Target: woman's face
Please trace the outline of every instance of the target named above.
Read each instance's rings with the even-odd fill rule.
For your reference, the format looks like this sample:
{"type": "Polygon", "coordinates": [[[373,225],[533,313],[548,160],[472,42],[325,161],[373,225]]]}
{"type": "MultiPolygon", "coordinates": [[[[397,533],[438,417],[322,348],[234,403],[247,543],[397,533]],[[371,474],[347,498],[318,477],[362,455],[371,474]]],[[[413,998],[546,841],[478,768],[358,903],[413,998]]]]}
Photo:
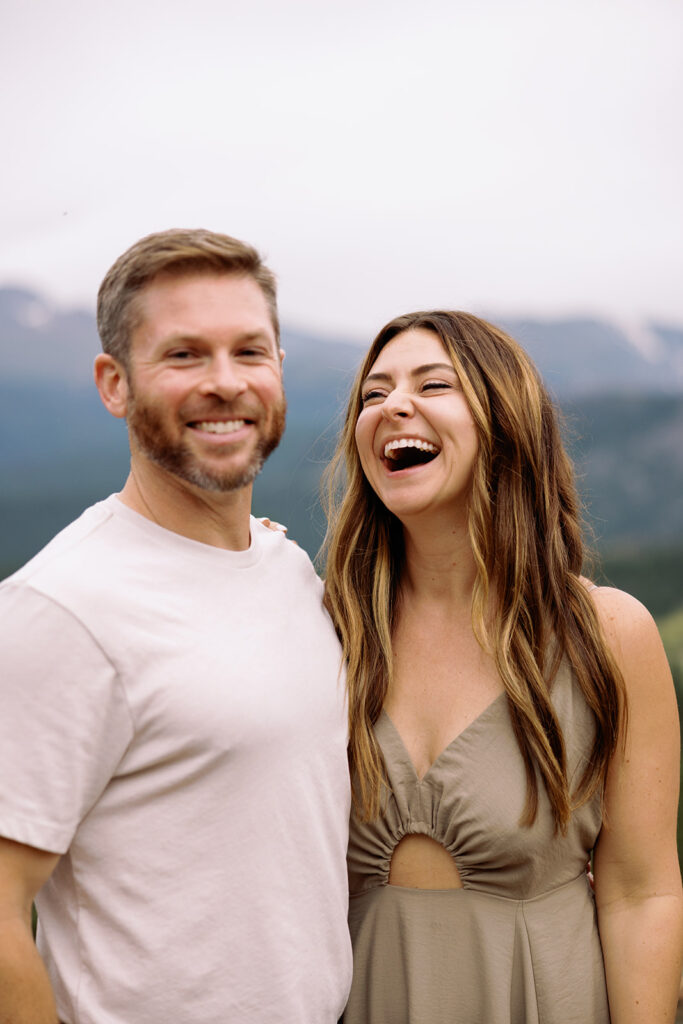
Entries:
{"type": "Polygon", "coordinates": [[[383,348],[362,384],[362,408],[356,424],[355,438],[363,470],[371,486],[385,506],[401,520],[442,509],[455,513],[466,508],[471,488],[472,472],[478,449],[478,437],[474,421],[448,353],[436,333],[418,328],[402,332],[383,348]]]}

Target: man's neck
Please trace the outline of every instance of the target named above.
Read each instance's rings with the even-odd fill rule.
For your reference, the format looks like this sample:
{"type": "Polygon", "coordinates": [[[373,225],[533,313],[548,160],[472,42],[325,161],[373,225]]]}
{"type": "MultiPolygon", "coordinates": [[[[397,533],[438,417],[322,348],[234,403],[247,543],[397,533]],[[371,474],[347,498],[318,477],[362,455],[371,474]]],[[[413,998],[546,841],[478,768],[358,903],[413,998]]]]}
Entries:
{"type": "Polygon", "coordinates": [[[236,491],[223,493],[203,490],[174,477],[153,465],[142,466],[133,459],[130,473],[118,498],[131,509],[163,528],[204,544],[228,550],[246,550],[250,543],[251,485],[236,491]]]}

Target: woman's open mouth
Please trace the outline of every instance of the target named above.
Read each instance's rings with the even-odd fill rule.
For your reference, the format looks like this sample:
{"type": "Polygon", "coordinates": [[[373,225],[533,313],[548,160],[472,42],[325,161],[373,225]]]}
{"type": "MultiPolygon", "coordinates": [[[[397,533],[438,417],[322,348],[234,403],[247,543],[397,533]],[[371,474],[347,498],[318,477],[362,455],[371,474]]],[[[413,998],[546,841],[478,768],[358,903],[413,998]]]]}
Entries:
{"type": "Polygon", "coordinates": [[[394,472],[431,462],[439,453],[440,449],[430,442],[415,438],[402,438],[388,442],[384,447],[382,461],[390,472],[394,472]]]}

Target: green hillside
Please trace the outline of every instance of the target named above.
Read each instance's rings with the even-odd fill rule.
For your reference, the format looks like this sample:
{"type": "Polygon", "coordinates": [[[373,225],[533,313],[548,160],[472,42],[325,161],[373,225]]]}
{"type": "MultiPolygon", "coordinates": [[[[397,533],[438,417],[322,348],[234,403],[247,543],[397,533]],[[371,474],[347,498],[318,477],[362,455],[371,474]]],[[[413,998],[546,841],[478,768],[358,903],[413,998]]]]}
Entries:
{"type": "Polygon", "coordinates": [[[594,576],[597,582],[613,586],[631,593],[643,602],[657,621],[662,621],[679,607],[683,606],[683,545],[658,547],[642,543],[638,548],[628,549],[620,553],[617,549],[608,550],[601,560],[594,576]]]}

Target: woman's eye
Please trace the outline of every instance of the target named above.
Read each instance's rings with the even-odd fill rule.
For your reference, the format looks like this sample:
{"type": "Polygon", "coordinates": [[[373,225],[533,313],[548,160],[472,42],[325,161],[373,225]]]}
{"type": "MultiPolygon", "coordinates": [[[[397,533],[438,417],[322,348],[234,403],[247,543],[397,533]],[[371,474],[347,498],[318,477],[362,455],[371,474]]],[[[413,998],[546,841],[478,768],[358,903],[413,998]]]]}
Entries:
{"type": "Polygon", "coordinates": [[[445,381],[426,381],[422,386],[422,391],[443,390],[447,390],[451,389],[452,385],[445,381]]]}
{"type": "Polygon", "coordinates": [[[384,399],[385,395],[383,391],[377,389],[373,389],[366,392],[362,395],[362,404],[365,405],[373,402],[374,401],[380,401],[384,399]]]}

